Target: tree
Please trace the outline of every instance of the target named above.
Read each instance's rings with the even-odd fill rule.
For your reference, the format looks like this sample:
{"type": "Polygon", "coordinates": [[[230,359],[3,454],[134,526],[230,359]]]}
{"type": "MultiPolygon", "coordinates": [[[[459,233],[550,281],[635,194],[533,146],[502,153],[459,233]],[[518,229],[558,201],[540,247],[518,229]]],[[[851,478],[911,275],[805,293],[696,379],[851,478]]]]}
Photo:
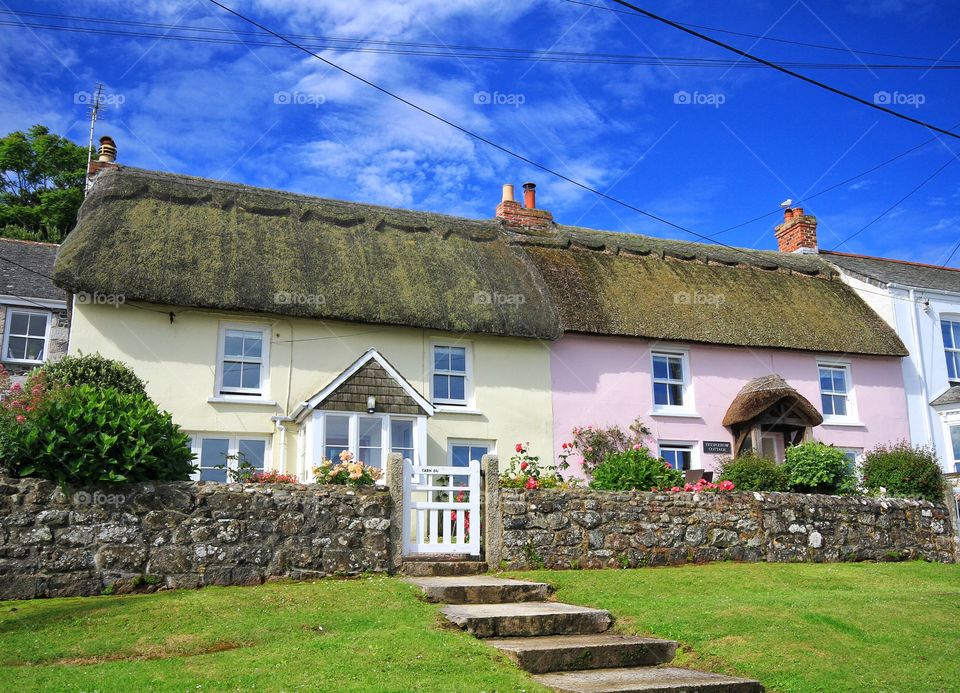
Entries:
{"type": "Polygon", "coordinates": [[[44,125],[35,125],[26,132],[14,131],[0,139],[0,236],[55,242],[60,242],[75,224],[78,210],[83,199],[87,155],[84,148],[63,137],[53,134],[44,125]]]}

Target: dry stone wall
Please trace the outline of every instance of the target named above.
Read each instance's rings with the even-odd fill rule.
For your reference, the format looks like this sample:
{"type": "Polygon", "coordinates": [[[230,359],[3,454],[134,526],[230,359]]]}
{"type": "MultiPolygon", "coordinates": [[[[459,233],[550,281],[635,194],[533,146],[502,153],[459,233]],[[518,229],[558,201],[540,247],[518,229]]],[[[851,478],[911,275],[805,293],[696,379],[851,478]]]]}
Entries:
{"type": "Polygon", "coordinates": [[[583,568],[652,566],[725,560],[781,562],[804,561],[819,562],[922,559],[953,563],[957,546],[946,506],[922,501],[776,493],[724,493],[718,494],[615,492],[584,490],[562,491],[551,490],[525,491],[505,488],[502,499],[503,544],[501,557],[510,568],[583,568]]]}
{"type": "Polygon", "coordinates": [[[147,589],[256,584],[275,577],[303,577],[383,571],[390,569],[389,541],[391,502],[388,491],[380,488],[350,489],[343,487],[307,485],[252,485],[181,482],[64,491],[53,483],[35,479],[0,478],[0,599],[86,595],[147,589]]]}

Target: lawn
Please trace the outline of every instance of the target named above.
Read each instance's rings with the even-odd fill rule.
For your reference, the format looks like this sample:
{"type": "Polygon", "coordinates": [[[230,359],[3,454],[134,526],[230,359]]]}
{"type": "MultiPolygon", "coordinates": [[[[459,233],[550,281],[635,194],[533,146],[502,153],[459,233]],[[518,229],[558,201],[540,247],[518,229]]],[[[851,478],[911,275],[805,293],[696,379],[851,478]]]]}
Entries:
{"type": "Polygon", "coordinates": [[[960,566],[913,562],[878,564],[749,564],[719,563],[709,565],[617,571],[538,571],[515,574],[519,577],[548,581],[558,587],[558,600],[605,608],[616,615],[621,630],[676,639],[688,648],[677,659],[689,667],[754,676],[774,692],[804,692],[925,693],[960,690],[960,566]]]}
{"type": "MultiPolygon", "coordinates": [[[[482,643],[461,632],[441,628],[436,606],[417,601],[415,590],[394,578],[375,577],[307,583],[273,583],[261,587],[215,588],[131,596],[0,602],[0,690],[96,691],[299,690],[344,691],[543,691],[482,643]]],[[[633,570],[525,572],[515,576],[548,581],[559,587],[559,600],[611,609],[621,630],[678,639],[685,646],[678,659],[684,665],[757,677],[773,692],[860,691],[873,693],[953,691],[960,689],[960,567],[921,563],[788,565],[719,563],[712,565],[633,570]]]]}
{"type": "Polygon", "coordinates": [[[377,577],[352,580],[324,580],[313,583],[273,583],[258,587],[212,588],[131,596],[58,599],[0,603],[0,691],[192,691],[215,690],[354,691],[500,691],[545,691],[483,643],[464,633],[440,628],[437,607],[417,600],[415,589],[393,578],[377,577]]]}

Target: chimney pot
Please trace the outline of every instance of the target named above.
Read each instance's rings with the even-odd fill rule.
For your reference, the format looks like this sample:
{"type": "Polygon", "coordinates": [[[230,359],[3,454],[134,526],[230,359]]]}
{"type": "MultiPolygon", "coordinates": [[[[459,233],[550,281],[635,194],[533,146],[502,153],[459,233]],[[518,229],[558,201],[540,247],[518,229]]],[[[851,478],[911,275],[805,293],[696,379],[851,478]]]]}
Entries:
{"type": "Polygon", "coordinates": [[[810,215],[804,215],[804,209],[800,207],[786,209],[783,223],[775,227],[775,236],[778,242],[778,248],[780,252],[788,253],[801,252],[817,252],[816,228],[817,224],[816,218],[810,215]]]}
{"type": "Polygon", "coordinates": [[[536,209],[536,184],[532,182],[523,183],[524,197],[524,207],[530,209],[536,209]]]}
{"type": "Polygon", "coordinates": [[[117,154],[117,149],[115,143],[112,138],[108,136],[100,137],[100,145],[98,149],[98,160],[102,162],[112,163],[115,162],[117,154]]]}
{"type": "Polygon", "coordinates": [[[514,184],[504,184],[502,187],[502,197],[501,202],[514,202],[514,184]]]}

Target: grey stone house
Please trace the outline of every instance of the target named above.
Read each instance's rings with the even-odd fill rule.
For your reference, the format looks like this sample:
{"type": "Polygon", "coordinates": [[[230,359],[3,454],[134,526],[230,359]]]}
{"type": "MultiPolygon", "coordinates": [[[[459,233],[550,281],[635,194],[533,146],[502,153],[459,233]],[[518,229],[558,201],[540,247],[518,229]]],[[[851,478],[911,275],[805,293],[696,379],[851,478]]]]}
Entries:
{"type": "Polygon", "coordinates": [[[66,293],[54,285],[51,279],[58,245],[12,239],[0,238],[0,330],[2,334],[0,363],[12,375],[15,382],[22,381],[29,371],[47,361],[56,361],[68,352],[69,322],[66,293]]]}

